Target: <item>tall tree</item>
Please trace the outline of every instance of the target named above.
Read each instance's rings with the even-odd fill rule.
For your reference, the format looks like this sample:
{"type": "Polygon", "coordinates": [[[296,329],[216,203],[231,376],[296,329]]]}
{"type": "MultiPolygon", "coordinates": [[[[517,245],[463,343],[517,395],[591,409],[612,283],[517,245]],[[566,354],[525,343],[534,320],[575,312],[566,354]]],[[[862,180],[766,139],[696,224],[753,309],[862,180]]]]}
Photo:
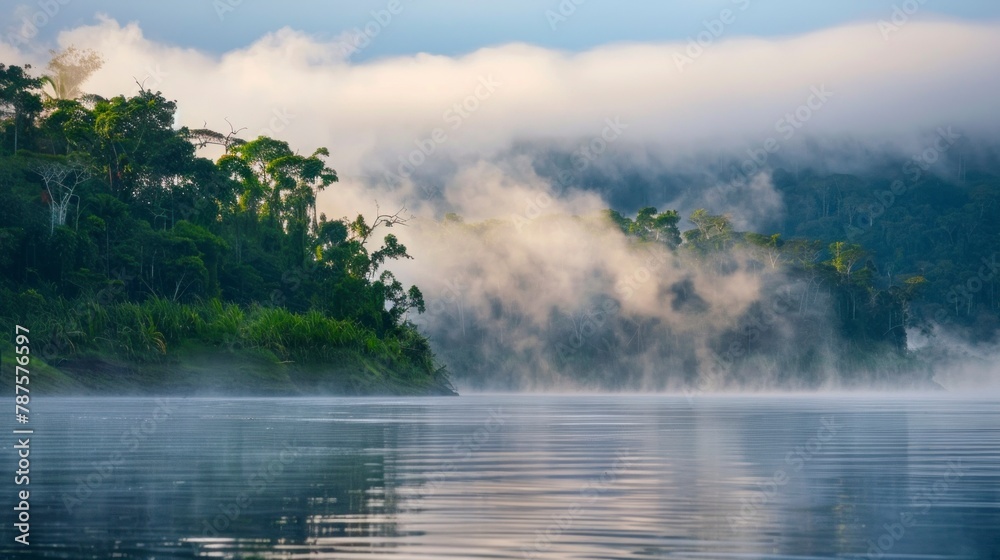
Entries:
{"type": "Polygon", "coordinates": [[[52,58],[48,64],[48,73],[42,77],[45,88],[43,92],[47,99],[54,100],[76,100],[84,94],[79,87],[95,72],[103,66],[103,58],[96,52],[90,49],[81,50],[71,46],[61,51],[50,51],[52,58]]]}
{"type": "Polygon", "coordinates": [[[672,248],[679,246],[682,240],[678,225],[681,218],[676,210],[669,210],[659,213],[655,207],[645,207],[639,210],[634,220],[629,218],[614,210],[605,210],[605,217],[610,220],[612,224],[626,235],[645,241],[653,241],[663,243],[672,248]]]}
{"type": "Polygon", "coordinates": [[[195,152],[194,146],[173,128],[176,103],[165,99],[161,93],[142,89],[138,95],[128,98],[121,96],[97,103],[94,110],[97,145],[94,156],[103,165],[111,192],[123,200],[140,199],[154,199],[178,180],[179,176],[189,171],[195,152]]]}
{"type": "Polygon", "coordinates": [[[66,161],[53,160],[41,163],[35,166],[34,171],[41,177],[47,193],[47,201],[50,206],[50,236],[54,233],[55,228],[66,224],[68,210],[74,199],[79,203],[79,197],[76,193],[77,188],[91,177],[90,172],[86,165],[79,161],[64,160],[66,161]]]}
{"type": "Polygon", "coordinates": [[[21,132],[31,125],[43,109],[41,98],[36,92],[41,88],[42,80],[29,75],[26,70],[32,69],[30,65],[21,66],[7,66],[0,63],[0,119],[10,122],[6,127],[13,127],[13,153],[18,152],[21,132]]]}
{"type": "Polygon", "coordinates": [[[711,253],[728,249],[732,241],[733,228],[729,216],[725,215],[714,215],[709,213],[704,209],[697,209],[689,216],[689,220],[695,225],[695,229],[684,232],[683,236],[693,249],[703,254],[711,253]]]}
{"type": "Polygon", "coordinates": [[[681,237],[678,227],[680,217],[677,211],[671,210],[658,213],[656,207],[646,207],[640,209],[630,228],[630,233],[642,239],[662,242],[673,248],[681,244],[681,237]]]}
{"type": "Polygon", "coordinates": [[[782,252],[781,248],[784,244],[780,234],[773,234],[769,236],[756,233],[747,233],[745,237],[747,241],[756,251],[760,255],[769,263],[772,269],[776,269],[781,261],[782,252]]]}

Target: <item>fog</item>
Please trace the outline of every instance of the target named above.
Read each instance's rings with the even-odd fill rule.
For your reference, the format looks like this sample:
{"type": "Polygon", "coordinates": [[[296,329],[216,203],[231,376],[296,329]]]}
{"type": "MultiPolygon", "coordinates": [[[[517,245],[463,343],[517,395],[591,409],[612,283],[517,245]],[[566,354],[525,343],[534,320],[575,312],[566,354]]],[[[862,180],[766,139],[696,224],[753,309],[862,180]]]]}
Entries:
{"type": "MultiPolygon", "coordinates": [[[[803,359],[826,360],[839,353],[824,297],[809,285],[791,282],[740,252],[699,267],[664,249],[635,246],[599,216],[608,206],[630,213],[645,205],[689,211],[701,207],[730,214],[737,230],[768,230],[786,211],[769,172],[780,163],[804,162],[837,172],[857,168],[860,155],[875,153],[903,157],[920,152],[937,129],[952,127],[971,137],[997,132],[1000,121],[996,95],[1000,81],[1000,26],[944,21],[911,21],[887,36],[871,21],[792,37],[767,39],[723,35],[698,51],[683,43],[622,43],[578,53],[559,52],[525,44],[498,45],[455,57],[422,54],[356,63],[345,60],[341,46],[287,28],[219,57],[148,40],[138,26],[103,18],[93,24],[61,33],[58,45],[97,49],[107,62],[83,89],[105,96],[137,91],[138,83],[179,102],[178,125],[229,131],[230,123],[247,139],[263,134],[285,139],[304,154],[325,145],[342,180],[319,197],[319,210],[332,218],[406,207],[411,223],[396,232],[416,259],[391,266],[403,282],[419,284],[427,298],[428,313],[412,319],[424,328],[461,383],[464,371],[496,371],[482,388],[672,389],[691,383],[707,388],[780,383],[803,359]],[[720,351],[743,333],[746,347],[762,344],[791,349],[784,360],[736,365],[720,351]],[[567,372],[601,366],[605,372],[567,377],[567,372]]],[[[0,46],[0,59],[44,66],[45,58],[0,46]]],[[[839,386],[847,381],[832,370],[809,379],[812,386],[839,386]]]]}

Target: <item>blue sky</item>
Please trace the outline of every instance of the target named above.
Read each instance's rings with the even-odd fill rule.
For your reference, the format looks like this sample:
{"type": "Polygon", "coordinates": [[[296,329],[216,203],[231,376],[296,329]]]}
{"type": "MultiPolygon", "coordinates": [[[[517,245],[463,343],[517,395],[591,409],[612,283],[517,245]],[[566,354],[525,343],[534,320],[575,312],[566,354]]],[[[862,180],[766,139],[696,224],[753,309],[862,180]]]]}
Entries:
{"type": "MultiPolygon", "coordinates": [[[[560,0],[508,0],[492,3],[449,0],[398,0],[403,8],[379,34],[378,40],[358,54],[354,61],[417,52],[452,55],[470,52],[482,47],[513,42],[526,42],[550,48],[577,51],[612,42],[683,40],[703,30],[703,21],[717,18],[723,9],[745,7],[730,28],[735,34],[770,37],[799,34],[844,23],[888,19],[895,6],[904,6],[904,0],[848,0],[826,1],[776,0],[708,0],[698,1],[660,0],[586,0],[576,6],[572,0],[561,0],[574,11],[553,30],[545,12],[560,12],[560,0]]],[[[364,0],[342,1],[304,0],[280,3],[262,0],[173,0],[169,2],[105,0],[37,0],[9,4],[0,10],[7,29],[45,4],[64,3],[39,35],[40,44],[52,44],[59,30],[93,23],[98,12],[107,14],[121,22],[138,21],[147,37],[156,41],[218,53],[248,45],[264,34],[286,26],[328,39],[373,20],[372,11],[384,10],[391,0],[364,0]]],[[[907,0],[921,5],[917,17],[941,16],[978,21],[1000,19],[1000,3],[995,0],[907,0]]]]}

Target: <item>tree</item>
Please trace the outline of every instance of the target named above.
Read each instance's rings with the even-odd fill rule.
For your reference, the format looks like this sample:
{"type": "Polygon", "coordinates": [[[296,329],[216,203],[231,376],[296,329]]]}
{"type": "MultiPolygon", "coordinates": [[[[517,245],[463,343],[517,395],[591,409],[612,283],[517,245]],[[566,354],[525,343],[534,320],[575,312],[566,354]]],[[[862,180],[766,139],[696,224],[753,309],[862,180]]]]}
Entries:
{"type": "Polygon", "coordinates": [[[359,253],[365,257],[357,263],[361,265],[351,271],[356,275],[369,279],[373,278],[385,261],[403,258],[413,259],[406,251],[406,247],[400,243],[394,234],[386,234],[383,247],[369,254],[366,246],[369,239],[378,227],[390,228],[401,225],[406,225],[409,220],[401,215],[407,210],[403,208],[393,214],[377,214],[373,222],[369,225],[363,215],[359,214],[356,219],[348,224],[349,240],[357,244],[359,253]]]}
{"type": "Polygon", "coordinates": [[[66,224],[68,209],[74,198],[79,202],[79,198],[75,193],[76,189],[83,183],[91,178],[91,173],[84,164],[78,161],[50,161],[36,165],[34,170],[41,178],[45,186],[47,194],[47,201],[50,207],[50,236],[54,233],[56,226],[62,226],[66,224]]]}
{"type": "Polygon", "coordinates": [[[611,209],[607,209],[604,213],[606,218],[623,234],[628,235],[630,230],[630,226],[632,222],[630,219],[624,216],[618,211],[611,209]]]}
{"type": "MultiPolygon", "coordinates": [[[[310,157],[301,156],[293,152],[286,142],[262,136],[254,140],[242,143],[235,143],[230,140],[222,140],[229,145],[228,153],[219,158],[219,165],[244,184],[244,191],[241,197],[241,206],[254,212],[258,211],[276,221],[281,221],[291,217],[284,215],[284,199],[297,189],[310,192],[299,192],[298,202],[305,203],[310,211],[315,209],[315,194],[338,180],[336,171],[328,167],[321,157],[329,157],[329,151],[323,147],[316,149],[310,157]]],[[[313,225],[317,224],[317,217],[313,213],[313,225]]]]}
{"type": "Polygon", "coordinates": [[[695,229],[684,232],[683,237],[698,252],[706,254],[727,249],[731,243],[733,230],[729,216],[725,215],[711,215],[704,209],[697,209],[689,216],[689,220],[695,225],[695,229]]]}
{"type": "Polygon", "coordinates": [[[286,155],[271,162],[269,166],[271,171],[276,178],[276,186],[280,184],[280,191],[275,194],[279,197],[286,192],[286,208],[285,225],[290,228],[294,222],[303,227],[308,225],[311,216],[313,228],[318,227],[318,217],[316,213],[316,198],[319,193],[331,184],[339,180],[336,171],[326,165],[320,157],[329,157],[329,151],[323,147],[319,147],[308,158],[296,154],[286,155]]]}
{"type": "Polygon", "coordinates": [[[635,219],[630,226],[630,233],[644,240],[651,240],[664,243],[673,249],[681,243],[681,237],[678,227],[680,217],[677,211],[673,210],[657,213],[656,207],[646,207],[639,210],[635,219]]]}
{"type": "Polygon", "coordinates": [[[210,145],[216,145],[224,148],[226,154],[229,154],[234,147],[239,146],[247,142],[237,136],[245,128],[237,129],[227,120],[231,131],[225,134],[207,128],[193,129],[183,128],[181,133],[199,149],[203,148],[210,145]]]}
{"type": "Polygon", "coordinates": [[[784,244],[780,234],[773,234],[769,236],[752,232],[746,234],[745,238],[750,245],[761,255],[765,258],[770,265],[772,269],[776,269],[781,260],[781,248],[784,244]]]}
{"type": "Polygon", "coordinates": [[[378,228],[390,228],[407,224],[409,218],[403,217],[404,207],[392,215],[378,212],[371,224],[362,214],[349,223],[345,220],[329,222],[322,218],[319,226],[315,251],[324,285],[325,309],[335,316],[357,317],[366,326],[383,333],[399,324],[409,310],[415,310],[421,314],[425,309],[423,295],[415,285],[406,290],[390,271],[381,269],[389,260],[412,259],[404,245],[391,233],[384,236],[382,247],[370,252],[367,245],[378,228]]]}
{"type": "Polygon", "coordinates": [[[46,88],[42,91],[48,100],[76,100],[84,94],[79,87],[95,72],[103,66],[104,61],[98,53],[90,49],[80,50],[72,45],[60,52],[50,51],[52,58],[48,64],[48,73],[41,78],[46,88]]]}
{"type": "MultiPolygon", "coordinates": [[[[871,271],[866,268],[862,270],[863,274],[854,271],[855,266],[869,255],[860,245],[838,241],[830,244],[828,248],[831,258],[823,263],[836,274],[836,287],[835,291],[839,299],[849,307],[850,313],[845,315],[852,323],[858,319],[858,302],[868,296],[873,303],[870,307],[874,308],[878,302],[878,296],[871,280],[871,271]]],[[[857,325],[848,324],[845,318],[845,331],[849,334],[865,331],[864,319],[857,325]]]]}
{"type": "Polygon", "coordinates": [[[176,103],[165,99],[161,93],[142,89],[138,95],[128,98],[121,96],[97,103],[94,110],[96,143],[94,157],[103,164],[111,192],[123,200],[143,199],[147,203],[152,202],[182,175],[189,171],[195,155],[194,146],[183,138],[173,127],[176,103]]]}
{"type": "Polygon", "coordinates": [[[95,117],[93,112],[77,100],[59,100],[47,101],[47,111],[41,118],[39,129],[48,146],[40,146],[38,151],[45,151],[54,154],[63,154],[67,155],[75,151],[90,153],[94,150],[97,142],[94,130],[95,124],[95,117]]]}
{"type": "Polygon", "coordinates": [[[842,241],[838,241],[829,245],[829,251],[833,257],[826,263],[832,266],[841,277],[849,282],[853,271],[856,264],[867,256],[866,252],[859,244],[849,244],[842,241]]]}
{"type": "Polygon", "coordinates": [[[32,77],[25,72],[32,67],[28,64],[23,67],[0,64],[0,118],[10,121],[13,131],[13,153],[17,153],[19,146],[20,132],[33,122],[43,108],[41,97],[35,92],[41,88],[42,79],[32,77]]]}
{"type": "Polygon", "coordinates": [[[677,226],[680,220],[679,214],[674,209],[658,213],[656,207],[645,207],[638,211],[635,221],[614,210],[606,210],[604,215],[615,227],[627,236],[644,241],[653,241],[663,243],[672,248],[676,248],[681,242],[681,236],[677,226]]]}
{"type": "MultiPolygon", "coordinates": [[[[263,136],[249,142],[234,142],[230,136],[210,135],[216,141],[225,142],[228,151],[218,161],[219,168],[240,183],[239,208],[244,211],[243,224],[238,232],[237,248],[243,235],[264,235],[276,243],[285,243],[286,265],[301,266],[308,262],[312,237],[317,234],[319,223],[316,207],[317,194],[338,179],[337,172],[325,163],[324,158],[329,156],[328,149],[320,147],[307,157],[294,153],[286,142],[263,136]]],[[[200,131],[198,138],[207,138],[200,131]]]]}
{"type": "Polygon", "coordinates": [[[176,103],[142,87],[137,95],[106,98],[80,95],[79,84],[98,59],[72,52],[56,57],[51,67],[59,70],[44,83],[49,99],[43,107],[38,82],[21,68],[0,66],[0,144],[0,241],[0,319],[14,321],[30,315],[39,319],[41,336],[61,359],[80,349],[119,356],[118,340],[128,339],[127,348],[158,347],[161,354],[167,342],[186,340],[216,344],[224,337],[202,333],[201,321],[222,321],[232,338],[247,337],[247,325],[273,320],[274,347],[283,358],[295,351],[299,359],[335,359],[361,352],[412,381],[443,378],[427,342],[407,320],[408,311],[424,311],[423,293],[415,286],[405,287],[386,267],[394,260],[411,258],[405,246],[387,228],[405,224],[403,212],[329,222],[315,211],[318,193],[339,179],[325,147],[300,155],[285,142],[268,138],[247,142],[230,133],[175,128],[176,103]],[[285,349],[285,329],[306,324],[310,335],[285,349]],[[196,156],[196,149],[215,143],[227,150],[218,162],[196,156]]]}

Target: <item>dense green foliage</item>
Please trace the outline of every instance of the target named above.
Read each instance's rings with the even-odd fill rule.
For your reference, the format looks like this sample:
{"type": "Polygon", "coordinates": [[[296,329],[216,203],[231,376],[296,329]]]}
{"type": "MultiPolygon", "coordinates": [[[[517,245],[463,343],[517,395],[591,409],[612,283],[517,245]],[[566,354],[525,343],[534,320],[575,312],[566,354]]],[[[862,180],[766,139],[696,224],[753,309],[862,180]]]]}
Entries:
{"type": "MultiPolygon", "coordinates": [[[[389,229],[406,221],[400,213],[330,219],[316,210],[316,195],[339,180],[324,147],[303,156],[279,139],[173,127],[177,104],[152,91],[106,99],[80,93],[79,83],[101,63],[93,53],[69,51],[53,60],[46,78],[34,78],[28,67],[0,66],[0,322],[30,326],[43,359],[70,372],[82,363],[123,363],[133,371],[176,364],[185,356],[214,351],[237,360],[248,357],[275,364],[324,365],[341,380],[324,385],[352,391],[445,391],[449,380],[409,315],[425,311],[419,288],[403,286],[384,266],[411,256],[389,229]],[[214,161],[198,155],[208,146],[222,154],[214,161]]],[[[740,232],[729,216],[698,209],[684,219],[678,211],[643,207],[631,215],[609,209],[599,216],[557,218],[600,223],[600,235],[627,238],[629,251],[668,253],[680,273],[661,276],[663,304],[684,317],[681,329],[656,316],[621,314],[623,294],[615,289],[571,309],[550,308],[545,326],[528,325],[525,311],[503,303],[501,293],[488,302],[489,316],[461,316],[460,330],[443,320],[426,324],[445,360],[468,383],[499,388],[533,385],[517,378],[537,369],[602,389],[704,385],[817,386],[828,382],[925,381],[928,362],[910,348],[908,334],[947,331],[970,343],[995,343],[1000,327],[996,248],[1000,239],[1000,181],[987,164],[949,179],[933,173],[926,161],[895,161],[883,156],[860,175],[775,170],[771,177],[785,209],[768,232],[740,232]],[[752,275],[761,297],[733,323],[721,328],[705,319],[713,311],[702,296],[711,287],[690,278],[722,278],[738,272],[752,275]],[[669,373],[650,381],[650,370],[669,373]]],[[[451,214],[444,223],[460,235],[479,236],[487,253],[528,225],[497,220],[472,225],[451,214]]]]}
{"type": "MultiPolygon", "coordinates": [[[[610,286],[574,307],[552,308],[541,322],[536,311],[497,304],[498,312],[473,314],[459,307],[453,318],[462,322],[462,328],[430,330],[442,356],[463,383],[485,387],[531,386],[536,381],[519,375],[520,363],[545,363],[544,384],[582,383],[597,389],[707,387],[928,386],[930,377],[976,355],[990,356],[1000,330],[997,248],[1000,237],[1000,180],[995,173],[996,163],[984,158],[972,167],[957,154],[953,165],[938,166],[876,153],[857,175],[774,169],[771,180],[785,207],[765,233],[738,231],[731,217],[697,209],[682,222],[675,211],[647,207],[629,215],[610,209],[602,216],[610,227],[628,237],[637,255],[654,248],[671,252],[673,270],[655,269],[663,304],[684,315],[680,325],[664,320],[669,313],[623,311],[628,292],[610,286]],[[702,296],[714,289],[713,283],[739,271],[760,284],[759,300],[722,330],[704,320],[714,311],[702,296]],[[676,279],[704,270],[702,282],[676,279]]],[[[466,228],[460,235],[478,235],[488,242],[514,234],[498,223],[466,224],[452,219],[448,228],[466,228]]],[[[742,184],[720,186],[738,193],[742,184]]]]}
{"type": "MultiPolygon", "coordinates": [[[[699,209],[687,216],[692,228],[682,231],[679,212],[646,207],[630,217],[609,209],[600,216],[560,217],[577,223],[576,232],[601,222],[606,228],[593,230],[590,244],[620,232],[629,240],[626,251],[634,253],[632,276],[579,295],[576,307],[555,306],[547,310],[506,305],[500,300],[480,314],[465,310],[461,329],[429,326],[443,357],[463,383],[484,388],[579,385],[601,390],[755,387],[809,388],[827,385],[854,386],[875,384],[925,386],[930,370],[907,349],[907,329],[920,323],[912,310],[928,282],[918,274],[895,274],[891,283],[879,275],[869,250],[848,240],[829,241],[736,231],[729,217],[699,209]],[[736,273],[742,275],[734,282],[760,286],[747,310],[723,320],[709,293],[736,273]],[[638,309],[627,303],[637,290],[654,287],[659,308],[638,309]],[[541,364],[541,379],[522,376],[522,363],[541,364]]],[[[477,236],[486,244],[507,239],[514,225],[498,221],[472,224],[453,219],[446,226],[462,230],[453,235],[477,236]]]]}
{"type": "Polygon", "coordinates": [[[65,98],[75,90],[72,77],[33,79],[22,67],[0,66],[0,265],[0,316],[5,324],[20,323],[32,329],[34,343],[52,365],[95,355],[132,364],[169,362],[185,343],[209,344],[226,353],[263,349],[282,361],[323,364],[349,353],[379,362],[403,376],[419,372],[425,389],[448,387],[446,373],[435,365],[427,340],[409,322],[407,313],[424,311],[423,296],[415,286],[406,289],[384,266],[394,259],[411,258],[395,236],[378,232],[407,221],[399,213],[331,220],[316,210],[316,194],[339,180],[336,172],[325,163],[329,151],[321,147],[306,157],[293,151],[286,142],[264,136],[246,142],[233,134],[174,127],[176,104],[145,88],[134,96],[65,98]],[[217,162],[198,156],[198,148],[216,144],[223,153],[217,162]],[[42,101],[44,83],[55,92],[42,101]]]}
{"type": "Polygon", "coordinates": [[[922,328],[944,325],[971,342],[994,342],[1000,328],[1000,294],[998,288],[997,248],[1000,243],[1000,179],[988,166],[950,178],[932,173],[923,162],[906,161],[893,168],[899,171],[862,176],[844,175],[793,174],[778,169],[773,179],[788,208],[781,230],[788,237],[818,239],[827,244],[844,240],[849,251],[840,257],[840,266],[864,273],[863,281],[884,291],[903,290],[907,299],[912,298],[910,324],[922,328]]]}

